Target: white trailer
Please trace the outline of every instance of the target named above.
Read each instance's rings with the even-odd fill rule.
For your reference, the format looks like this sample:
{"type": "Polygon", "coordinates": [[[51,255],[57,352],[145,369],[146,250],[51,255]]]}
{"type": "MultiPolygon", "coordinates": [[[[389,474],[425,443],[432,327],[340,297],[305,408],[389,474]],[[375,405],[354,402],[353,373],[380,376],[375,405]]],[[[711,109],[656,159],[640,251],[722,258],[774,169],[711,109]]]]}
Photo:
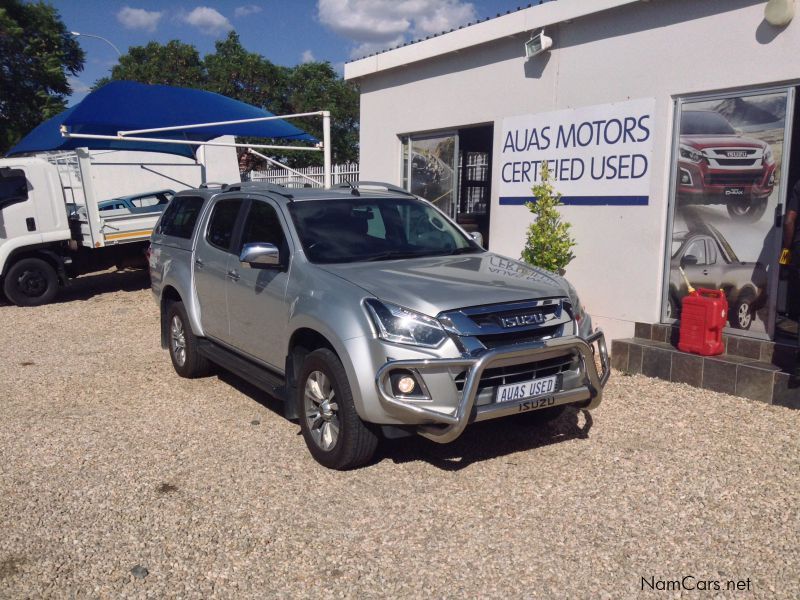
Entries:
{"type": "Polygon", "coordinates": [[[169,154],[109,150],[91,151],[85,148],[69,151],[0,159],[0,282],[6,298],[17,305],[34,306],[52,301],[60,287],[76,276],[113,267],[147,267],[145,254],[153,228],[164,206],[131,210],[100,210],[99,203],[113,198],[168,189],[176,191],[196,187],[209,179],[231,182],[239,180],[236,151],[229,147],[202,149],[214,154],[208,168],[202,162],[169,154]]]}

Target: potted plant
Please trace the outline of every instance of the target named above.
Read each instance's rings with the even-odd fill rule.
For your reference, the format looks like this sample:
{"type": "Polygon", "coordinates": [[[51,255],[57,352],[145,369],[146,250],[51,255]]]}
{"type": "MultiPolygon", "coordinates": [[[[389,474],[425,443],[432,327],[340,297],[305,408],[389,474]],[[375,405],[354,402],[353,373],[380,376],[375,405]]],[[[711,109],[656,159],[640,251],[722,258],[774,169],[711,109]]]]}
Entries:
{"type": "Polygon", "coordinates": [[[574,257],[572,249],[576,244],[570,233],[571,224],[562,220],[558,207],[562,205],[561,194],[554,189],[548,164],[545,160],[541,167],[539,182],[531,188],[536,201],[526,203],[527,207],[534,216],[534,220],[528,227],[526,242],[521,257],[524,262],[563,275],[566,267],[574,257]]]}

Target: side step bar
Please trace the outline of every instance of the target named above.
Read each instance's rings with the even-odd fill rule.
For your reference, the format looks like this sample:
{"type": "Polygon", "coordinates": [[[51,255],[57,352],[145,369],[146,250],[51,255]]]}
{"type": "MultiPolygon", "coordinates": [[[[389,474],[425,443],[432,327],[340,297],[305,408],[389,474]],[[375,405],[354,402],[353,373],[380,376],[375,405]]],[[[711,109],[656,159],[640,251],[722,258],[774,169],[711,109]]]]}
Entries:
{"type": "Polygon", "coordinates": [[[283,376],[257,364],[215,343],[205,339],[198,339],[198,352],[213,363],[243,378],[253,385],[284,402],[288,413],[290,404],[287,400],[286,382],[283,376]]]}

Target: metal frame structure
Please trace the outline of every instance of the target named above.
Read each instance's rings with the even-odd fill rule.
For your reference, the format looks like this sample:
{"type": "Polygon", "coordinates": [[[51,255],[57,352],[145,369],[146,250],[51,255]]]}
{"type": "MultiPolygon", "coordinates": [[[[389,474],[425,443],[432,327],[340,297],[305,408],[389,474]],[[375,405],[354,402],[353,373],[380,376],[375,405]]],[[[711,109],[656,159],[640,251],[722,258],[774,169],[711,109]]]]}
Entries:
{"type": "MultiPolygon", "coordinates": [[[[152,143],[174,144],[204,147],[211,146],[290,150],[297,151],[322,151],[324,167],[324,188],[331,187],[330,111],[318,111],[296,114],[214,122],[133,130],[119,130],[116,135],[84,134],[72,133],[63,124],[60,129],[62,137],[67,138],[124,141],[136,141],[152,143]],[[139,134],[148,133],[157,133],[209,127],[304,117],[309,116],[321,116],[323,121],[323,141],[314,146],[295,146],[260,144],[250,144],[204,141],[181,140],[153,137],[140,137],[139,134]]],[[[294,170],[275,160],[250,150],[250,152],[256,154],[274,164],[297,174],[294,170]]]]}

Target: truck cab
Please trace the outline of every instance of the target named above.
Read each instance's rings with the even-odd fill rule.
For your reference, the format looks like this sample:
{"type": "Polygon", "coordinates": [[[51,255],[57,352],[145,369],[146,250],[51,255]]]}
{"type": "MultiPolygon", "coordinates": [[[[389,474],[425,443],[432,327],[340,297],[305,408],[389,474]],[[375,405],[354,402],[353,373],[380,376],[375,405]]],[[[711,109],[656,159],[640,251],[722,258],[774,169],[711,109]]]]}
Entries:
{"type": "Polygon", "coordinates": [[[452,442],[473,422],[528,413],[557,415],[567,404],[588,410],[598,406],[610,371],[603,333],[595,330],[573,287],[560,276],[487,251],[432,204],[388,183],[357,182],[331,189],[292,189],[257,183],[179,192],[154,230],[150,260],[152,289],[161,313],[162,341],[179,376],[200,377],[214,364],[236,373],[284,402],[287,417],[298,418],[308,449],[316,460],[328,468],[347,469],[367,463],[376,447],[378,435],[418,434],[440,443],[452,442]]]}

